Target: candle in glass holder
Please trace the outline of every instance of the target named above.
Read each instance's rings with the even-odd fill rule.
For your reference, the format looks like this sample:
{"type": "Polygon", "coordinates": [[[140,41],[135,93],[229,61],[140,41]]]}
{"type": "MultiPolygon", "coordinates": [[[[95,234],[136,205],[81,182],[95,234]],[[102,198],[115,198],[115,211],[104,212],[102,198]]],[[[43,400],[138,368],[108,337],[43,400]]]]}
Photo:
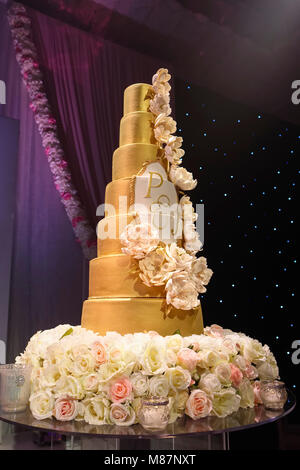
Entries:
{"type": "Polygon", "coordinates": [[[143,400],[138,414],[140,424],[146,429],[152,431],[156,431],[163,430],[167,426],[169,418],[169,398],[157,397],[153,396],[143,400]]]}
{"type": "Polygon", "coordinates": [[[28,405],[30,393],[31,381],[30,383],[32,367],[28,365],[18,364],[5,364],[0,366],[0,408],[7,413],[24,411],[28,405]]]}
{"type": "Polygon", "coordinates": [[[273,381],[268,381],[262,382],[261,387],[261,398],[264,405],[266,409],[275,410],[282,409],[285,405],[287,398],[287,394],[284,382],[279,381],[275,380],[273,381]]]}

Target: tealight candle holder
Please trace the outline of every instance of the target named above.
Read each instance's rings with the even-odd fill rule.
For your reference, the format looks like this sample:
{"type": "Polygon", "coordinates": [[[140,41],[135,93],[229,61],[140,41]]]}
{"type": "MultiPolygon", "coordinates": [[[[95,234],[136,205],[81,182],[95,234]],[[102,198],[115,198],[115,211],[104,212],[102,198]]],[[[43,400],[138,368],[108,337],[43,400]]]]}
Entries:
{"type": "Polygon", "coordinates": [[[167,426],[169,418],[169,399],[167,398],[153,396],[148,398],[143,399],[141,405],[138,415],[139,421],[143,428],[150,431],[156,431],[163,430],[167,426]]]}
{"type": "Polygon", "coordinates": [[[261,383],[261,389],[260,393],[262,401],[266,409],[274,410],[278,410],[283,408],[287,400],[287,393],[285,385],[283,382],[276,380],[272,381],[266,381],[261,383]]]}
{"type": "Polygon", "coordinates": [[[24,411],[28,404],[30,395],[31,381],[30,382],[32,367],[28,365],[18,364],[5,364],[0,366],[0,407],[4,412],[13,413],[24,411]]]}

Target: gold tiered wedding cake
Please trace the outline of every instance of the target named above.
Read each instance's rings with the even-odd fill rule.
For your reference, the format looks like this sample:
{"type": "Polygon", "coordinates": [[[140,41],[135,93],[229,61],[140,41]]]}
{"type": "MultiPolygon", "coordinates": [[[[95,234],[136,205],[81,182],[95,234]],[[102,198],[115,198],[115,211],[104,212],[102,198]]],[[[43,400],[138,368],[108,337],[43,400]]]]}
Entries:
{"type": "Polygon", "coordinates": [[[169,115],[171,111],[169,104],[170,76],[166,69],[160,69],[154,77],[152,85],[140,83],[126,87],[124,94],[124,113],[120,125],[120,145],[113,154],[112,182],[107,185],[105,197],[105,217],[98,223],[98,257],[90,262],[89,298],[83,303],[82,326],[104,335],[108,331],[116,331],[122,334],[148,331],[153,330],[164,336],[179,331],[183,335],[200,334],[203,330],[202,314],[198,294],[204,291],[212,272],[206,266],[205,258],[196,259],[195,254],[202,246],[193,223],[197,217],[192,210],[192,222],[184,224],[177,208],[192,208],[188,196],[182,196],[178,203],[179,189],[191,189],[197,184],[189,172],[179,166],[184,152],[181,148],[182,139],[171,134],[176,130],[176,123],[169,115]],[[193,285],[183,275],[183,270],[195,273],[193,285]],[[196,289],[197,281],[201,288],[196,289]]]}

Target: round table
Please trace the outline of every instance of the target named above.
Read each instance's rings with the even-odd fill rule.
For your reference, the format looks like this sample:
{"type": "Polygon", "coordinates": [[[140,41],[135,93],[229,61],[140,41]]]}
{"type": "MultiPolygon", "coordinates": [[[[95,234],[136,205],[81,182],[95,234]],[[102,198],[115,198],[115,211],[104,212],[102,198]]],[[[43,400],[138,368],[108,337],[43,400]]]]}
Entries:
{"type": "Polygon", "coordinates": [[[94,448],[108,450],[153,449],[164,449],[168,450],[183,449],[229,449],[229,434],[233,432],[248,429],[277,421],[291,413],[296,405],[296,399],[293,393],[288,389],[288,398],[284,408],[280,410],[268,410],[262,404],[253,408],[241,409],[227,417],[223,418],[212,416],[195,421],[185,415],[166,427],[162,432],[147,432],[142,426],[138,424],[127,427],[108,425],[91,425],[81,421],[60,422],[52,418],[44,420],[36,420],[28,409],[23,412],[15,413],[6,413],[0,410],[0,420],[15,425],[30,428],[34,431],[47,433],[50,437],[51,448],[55,448],[55,436],[60,435],[66,436],[66,448],[71,450],[85,448],[87,446],[82,446],[82,442],[94,442],[94,448]]]}

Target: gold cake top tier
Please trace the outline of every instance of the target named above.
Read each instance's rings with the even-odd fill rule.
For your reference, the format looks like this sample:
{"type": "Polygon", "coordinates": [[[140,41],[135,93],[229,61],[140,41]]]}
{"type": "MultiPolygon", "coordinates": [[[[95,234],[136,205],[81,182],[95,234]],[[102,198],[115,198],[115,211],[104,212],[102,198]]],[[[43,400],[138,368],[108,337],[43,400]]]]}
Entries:
{"type": "Polygon", "coordinates": [[[152,86],[148,84],[142,83],[139,83],[128,86],[125,90],[124,93],[124,98],[123,113],[124,117],[128,113],[140,111],[145,112],[149,111],[150,100],[152,96],[153,92],[152,86]]]}

